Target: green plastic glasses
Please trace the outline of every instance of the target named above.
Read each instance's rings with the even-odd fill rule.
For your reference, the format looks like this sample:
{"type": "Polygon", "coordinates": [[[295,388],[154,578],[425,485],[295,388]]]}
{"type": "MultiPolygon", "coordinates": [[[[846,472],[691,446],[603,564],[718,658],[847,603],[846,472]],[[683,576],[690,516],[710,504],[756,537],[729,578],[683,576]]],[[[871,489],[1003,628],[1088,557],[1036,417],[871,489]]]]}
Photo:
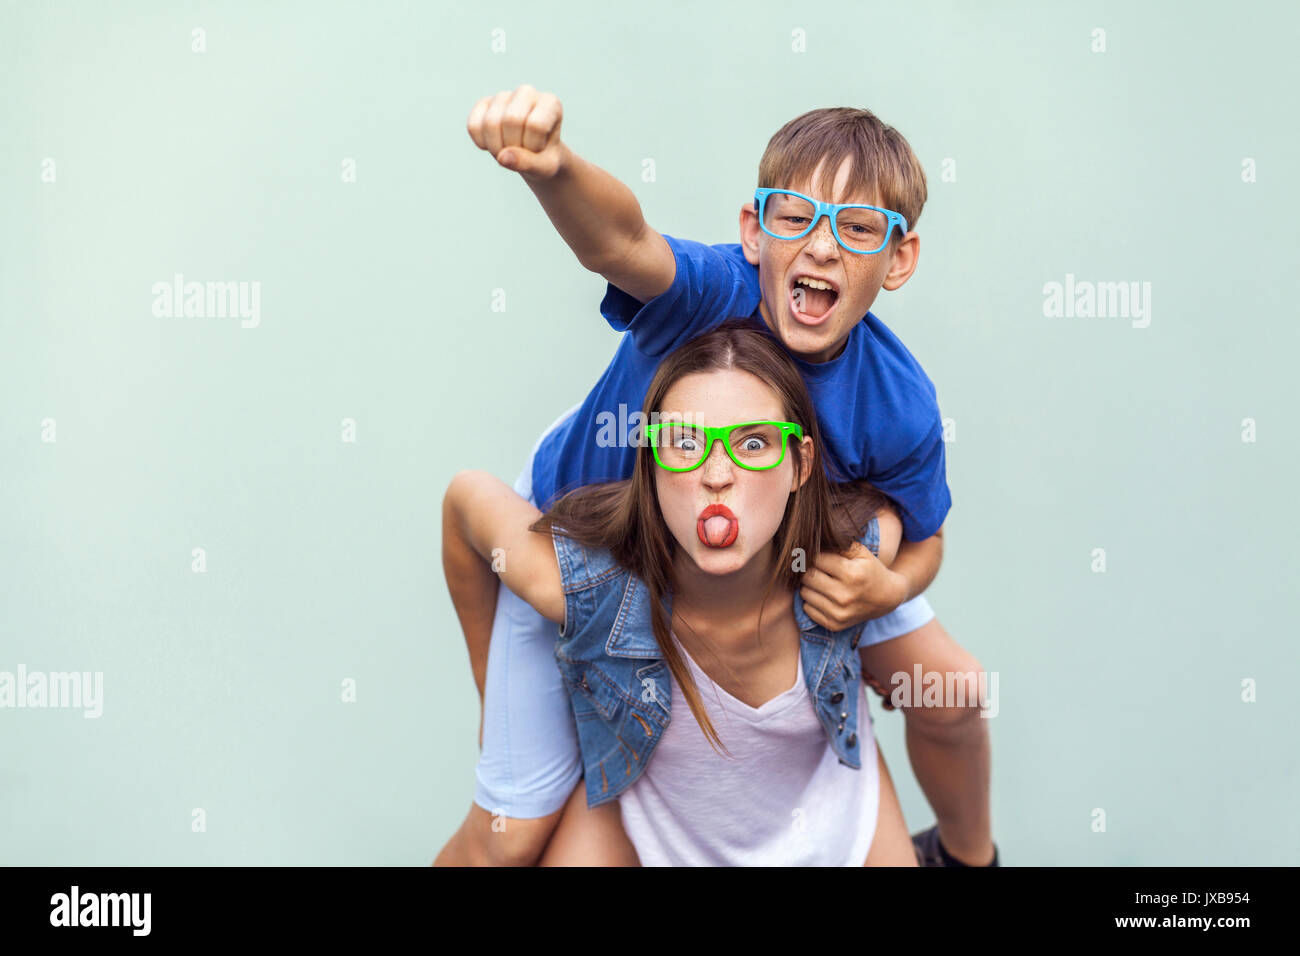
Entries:
{"type": "Polygon", "coordinates": [[[779,466],[784,460],[788,436],[792,434],[800,441],[804,437],[801,425],[791,422],[757,421],[710,427],[676,422],[663,422],[645,426],[645,436],[653,451],[657,464],[669,472],[685,472],[697,468],[708,458],[715,440],[720,440],[729,457],[740,467],[750,470],[768,470],[779,466]]]}

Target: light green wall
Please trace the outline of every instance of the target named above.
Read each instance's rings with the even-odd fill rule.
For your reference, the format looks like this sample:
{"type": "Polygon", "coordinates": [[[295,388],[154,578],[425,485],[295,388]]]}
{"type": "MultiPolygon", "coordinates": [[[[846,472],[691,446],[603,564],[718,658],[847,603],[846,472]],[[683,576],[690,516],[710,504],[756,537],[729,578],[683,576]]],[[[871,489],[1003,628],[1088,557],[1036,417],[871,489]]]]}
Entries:
{"type": "MultiPolygon", "coordinates": [[[[0,4],[0,670],[103,672],[103,716],[68,710],[0,710],[0,862],[38,864],[426,864],[470,805],[479,707],[440,567],[440,495],[456,469],[485,468],[512,482],[538,433],[593,384],[618,342],[597,311],[604,283],[578,266],[525,186],[471,145],[464,122],[477,97],[526,82],[561,95],[569,144],[631,185],[656,229],[709,242],[732,241],[765,141],[784,121],[814,106],[866,105],[907,135],[930,177],[920,267],[904,291],[880,296],[875,311],[921,359],[953,424],[946,562],[930,596],[948,630],[999,676],[1000,713],[993,721],[995,835],[1007,864],[1297,864],[1296,559],[1297,133],[1288,104],[1298,86],[1290,4],[748,3],[542,4],[0,4]],[[260,283],[260,319],[156,317],[152,287],[175,276],[260,283]],[[1151,320],[1044,316],[1044,285],[1076,281],[1150,283],[1151,320]],[[205,809],[207,832],[191,832],[192,809],[205,809]],[[340,441],[342,419],[356,420],[356,442],[340,441]],[[351,678],[358,700],[341,703],[340,682],[351,678]],[[206,572],[192,572],[192,549],[205,549],[206,572]]],[[[907,767],[899,715],[877,713],[877,728],[913,830],[933,819],[907,767]]]]}

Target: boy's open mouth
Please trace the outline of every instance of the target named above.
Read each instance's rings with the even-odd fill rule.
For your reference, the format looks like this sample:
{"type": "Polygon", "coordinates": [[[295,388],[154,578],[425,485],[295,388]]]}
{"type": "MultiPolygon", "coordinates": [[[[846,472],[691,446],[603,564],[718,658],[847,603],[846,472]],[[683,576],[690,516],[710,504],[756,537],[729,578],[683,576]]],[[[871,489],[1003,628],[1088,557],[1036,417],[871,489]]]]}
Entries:
{"type": "Polygon", "coordinates": [[[801,275],[793,279],[788,291],[791,311],[798,322],[808,325],[818,325],[824,323],[838,300],[838,290],[834,284],[827,280],[801,275]]]}

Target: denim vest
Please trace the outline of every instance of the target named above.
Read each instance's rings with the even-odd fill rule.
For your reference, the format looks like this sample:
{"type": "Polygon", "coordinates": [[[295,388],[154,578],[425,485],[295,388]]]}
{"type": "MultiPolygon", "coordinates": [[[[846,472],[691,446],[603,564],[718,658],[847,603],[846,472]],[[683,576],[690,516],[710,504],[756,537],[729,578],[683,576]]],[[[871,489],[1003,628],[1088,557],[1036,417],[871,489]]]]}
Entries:
{"type": "MultiPolygon", "coordinates": [[[[560,627],[555,654],[573,709],[585,773],[587,801],[590,808],[616,798],[642,774],[670,719],[672,706],[669,672],[651,627],[649,591],[642,579],[615,563],[608,549],[591,549],[557,532],[553,537],[565,595],[565,621],[560,627]]],[[[861,666],[856,652],[864,624],[833,632],[809,619],[797,589],[793,597],[794,614],[800,631],[800,655],[807,688],[830,745],[841,763],[860,770],[857,703],[861,666]]],[[[877,554],[879,545],[878,523],[873,517],[861,542],[877,554]]],[[[663,600],[671,621],[672,594],[663,600]]]]}

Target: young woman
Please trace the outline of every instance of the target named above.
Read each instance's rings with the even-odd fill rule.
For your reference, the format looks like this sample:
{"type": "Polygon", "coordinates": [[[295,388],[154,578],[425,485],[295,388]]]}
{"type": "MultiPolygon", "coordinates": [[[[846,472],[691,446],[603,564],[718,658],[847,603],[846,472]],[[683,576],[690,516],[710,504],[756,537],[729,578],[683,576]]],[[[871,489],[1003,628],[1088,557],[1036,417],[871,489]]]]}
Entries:
{"type": "Polygon", "coordinates": [[[859,536],[888,564],[896,552],[902,529],[880,494],[862,485],[831,487],[819,458],[816,415],[799,372],[765,330],[743,321],[725,323],[664,359],[643,403],[648,425],[631,480],[584,487],[563,497],[545,514],[490,474],[463,471],[451,482],[444,505],[444,559],[490,562],[508,588],[559,626],[556,653],[576,722],[585,772],[541,861],[545,864],[916,865],[915,854],[883,759],[875,747],[856,648],[861,626],[834,633],[811,622],[797,593],[800,574],[821,550],[843,551],[859,536]]]}

